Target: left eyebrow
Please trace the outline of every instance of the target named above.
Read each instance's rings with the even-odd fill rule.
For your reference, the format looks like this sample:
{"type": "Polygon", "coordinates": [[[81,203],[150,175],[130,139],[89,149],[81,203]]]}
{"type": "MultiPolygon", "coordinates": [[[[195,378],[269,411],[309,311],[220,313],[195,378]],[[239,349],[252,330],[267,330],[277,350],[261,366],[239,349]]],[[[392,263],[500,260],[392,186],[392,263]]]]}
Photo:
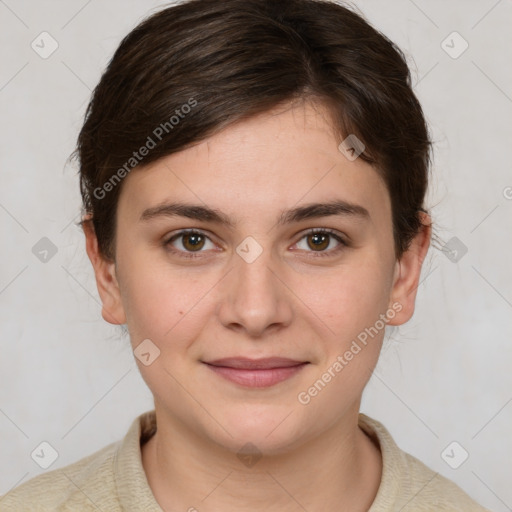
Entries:
{"type": "Polygon", "coordinates": [[[332,216],[340,216],[358,218],[362,220],[370,220],[370,215],[368,210],[360,205],[343,200],[334,200],[326,203],[312,203],[285,211],[281,215],[278,221],[278,225],[282,225],[290,223],[299,222],[304,220],[332,216]]]}
{"type": "MultiPolygon", "coordinates": [[[[326,203],[312,203],[302,206],[282,211],[277,221],[277,225],[282,225],[294,223],[309,219],[313,219],[331,216],[340,216],[356,218],[363,220],[370,220],[370,215],[367,209],[360,205],[342,200],[334,200],[326,203]]],[[[224,225],[230,228],[234,228],[238,223],[219,210],[201,205],[175,202],[173,203],[166,203],[144,210],[139,221],[147,221],[154,218],[161,217],[173,217],[178,216],[185,217],[201,221],[206,221],[224,225]]]]}

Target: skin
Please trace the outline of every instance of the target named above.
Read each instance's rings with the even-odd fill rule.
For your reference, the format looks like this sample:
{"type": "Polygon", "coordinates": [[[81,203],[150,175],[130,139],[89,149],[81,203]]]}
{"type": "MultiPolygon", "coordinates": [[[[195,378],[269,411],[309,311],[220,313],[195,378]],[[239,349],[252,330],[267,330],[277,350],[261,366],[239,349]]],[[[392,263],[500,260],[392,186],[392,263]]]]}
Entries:
{"type": "Polygon", "coordinates": [[[298,401],[298,393],[308,390],[349,347],[360,332],[374,324],[394,303],[402,307],[387,324],[400,326],[412,317],[421,268],[430,243],[430,217],[423,215],[424,226],[400,260],[395,259],[390,199],[385,184],[374,169],[360,158],[350,162],[340,151],[324,108],[308,103],[279,109],[232,125],[201,143],[132,172],[124,179],[117,209],[115,262],[101,256],[91,223],[84,224],[87,251],[93,265],[105,320],[115,324],[127,324],[133,349],[148,337],[161,353],[148,367],[136,359],[143,378],[154,395],[158,431],[142,448],[142,463],[153,493],[163,510],[235,511],[339,511],[368,511],[379,487],[382,465],[379,448],[358,428],[358,414],[363,390],[376,364],[385,332],[383,328],[306,406],[298,401]],[[202,362],[230,356],[262,357],[282,356],[310,363],[288,380],[267,388],[245,388],[220,377],[202,362]],[[282,210],[340,198],[365,207],[370,215],[367,220],[354,216],[327,216],[278,226],[277,220],[282,210]],[[169,201],[179,200],[218,209],[237,222],[235,228],[178,216],[160,216],[141,222],[142,211],[169,201]],[[310,228],[330,228],[350,243],[345,247],[331,237],[318,250],[306,230],[310,228]],[[248,235],[256,240],[263,252],[250,264],[235,251],[248,235]],[[164,243],[181,229],[195,228],[204,232],[198,253],[187,237],[179,237],[166,247],[164,243]],[[236,453],[250,441],[262,456],[251,468],[242,463],[236,453]],[[199,257],[188,259],[182,255],[192,253],[199,257]]]}

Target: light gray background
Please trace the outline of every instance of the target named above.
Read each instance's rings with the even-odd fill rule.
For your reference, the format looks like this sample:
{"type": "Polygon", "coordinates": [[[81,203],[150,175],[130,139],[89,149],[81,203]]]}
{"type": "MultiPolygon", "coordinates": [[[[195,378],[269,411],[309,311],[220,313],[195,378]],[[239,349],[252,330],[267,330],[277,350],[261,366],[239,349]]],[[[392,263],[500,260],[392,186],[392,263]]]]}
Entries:
{"type": "MultiPolygon", "coordinates": [[[[415,88],[431,126],[436,152],[428,203],[443,243],[456,236],[469,250],[456,264],[441,251],[430,249],[413,319],[395,331],[364,394],[362,411],[384,422],[400,446],[443,475],[455,481],[483,505],[495,511],[512,510],[512,428],[512,280],[511,263],[512,175],[511,171],[512,113],[512,2],[508,0],[455,1],[397,0],[392,1],[362,0],[355,3],[368,19],[405,51],[412,66],[415,88]],[[469,458],[457,469],[452,469],[440,455],[453,440],[469,452],[469,458]],[[455,30],[470,44],[467,50],[455,60],[440,45],[455,30]]],[[[0,164],[1,168],[0,217],[2,247],[0,271],[0,494],[44,471],[29,456],[42,441],[48,441],[59,453],[50,470],[69,464],[122,437],[136,415],[153,407],[151,395],[139,374],[125,336],[101,319],[99,299],[81,231],[74,225],[81,207],[75,166],[65,163],[73,148],[90,93],[122,37],[161,2],[137,0],[46,1],[0,0],[2,64],[0,70],[0,164]],[[43,30],[49,32],[60,46],[48,59],[41,58],[30,46],[43,30]],[[31,250],[42,237],[48,237],[59,250],[45,264],[31,250]]],[[[459,51],[461,41],[452,37],[446,43],[459,51]]]]}

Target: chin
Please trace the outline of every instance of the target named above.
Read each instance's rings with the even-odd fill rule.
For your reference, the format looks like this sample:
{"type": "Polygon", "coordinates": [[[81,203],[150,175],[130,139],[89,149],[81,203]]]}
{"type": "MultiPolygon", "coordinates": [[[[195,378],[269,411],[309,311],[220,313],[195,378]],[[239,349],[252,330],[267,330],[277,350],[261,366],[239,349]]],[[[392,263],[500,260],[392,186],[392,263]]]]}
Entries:
{"type": "Polygon", "coordinates": [[[267,456],[286,453],[304,439],[307,429],[305,425],[300,425],[296,422],[301,419],[297,413],[291,413],[291,409],[283,407],[281,412],[267,406],[257,406],[252,412],[250,407],[244,406],[243,410],[236,410],[222,415],[222,425],[225,429],[217,429],[211,433],[211,438],[217,443],[237,454],[242,450],[249,451],[253,449],[267,456]]]}

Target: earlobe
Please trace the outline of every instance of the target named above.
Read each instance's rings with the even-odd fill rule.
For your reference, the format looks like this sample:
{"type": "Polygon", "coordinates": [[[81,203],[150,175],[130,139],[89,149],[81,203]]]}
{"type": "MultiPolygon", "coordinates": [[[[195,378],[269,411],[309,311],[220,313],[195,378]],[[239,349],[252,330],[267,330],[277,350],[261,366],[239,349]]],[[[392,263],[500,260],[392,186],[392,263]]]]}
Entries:
{"type": "Polygon", "coordinates": [[[422,265],[430,245],[431,233],[431,220],[428,214],[421,212],[422,227],[411,243],[409,249],[403,253],[402,257],[396,262],[395,271],[389,307],[394,303],[399,303],[402,309],[387,323],[390,325],[401,325],[407,322],[414,314],[416,295],[421,273],[422,265]]]}
{"type": "Polygon", "coordinates": [[[126,319],[121,299],[120,289],[115,270],[115,262],[106,258],[100,253],[97,239],[91,217],[83,218],[82,225],[86,240],[86,250],[94,270],[97,287],[102,303],[102,316],[104,320],[111,324],[120,325],[126,323],[126,319]]]}

